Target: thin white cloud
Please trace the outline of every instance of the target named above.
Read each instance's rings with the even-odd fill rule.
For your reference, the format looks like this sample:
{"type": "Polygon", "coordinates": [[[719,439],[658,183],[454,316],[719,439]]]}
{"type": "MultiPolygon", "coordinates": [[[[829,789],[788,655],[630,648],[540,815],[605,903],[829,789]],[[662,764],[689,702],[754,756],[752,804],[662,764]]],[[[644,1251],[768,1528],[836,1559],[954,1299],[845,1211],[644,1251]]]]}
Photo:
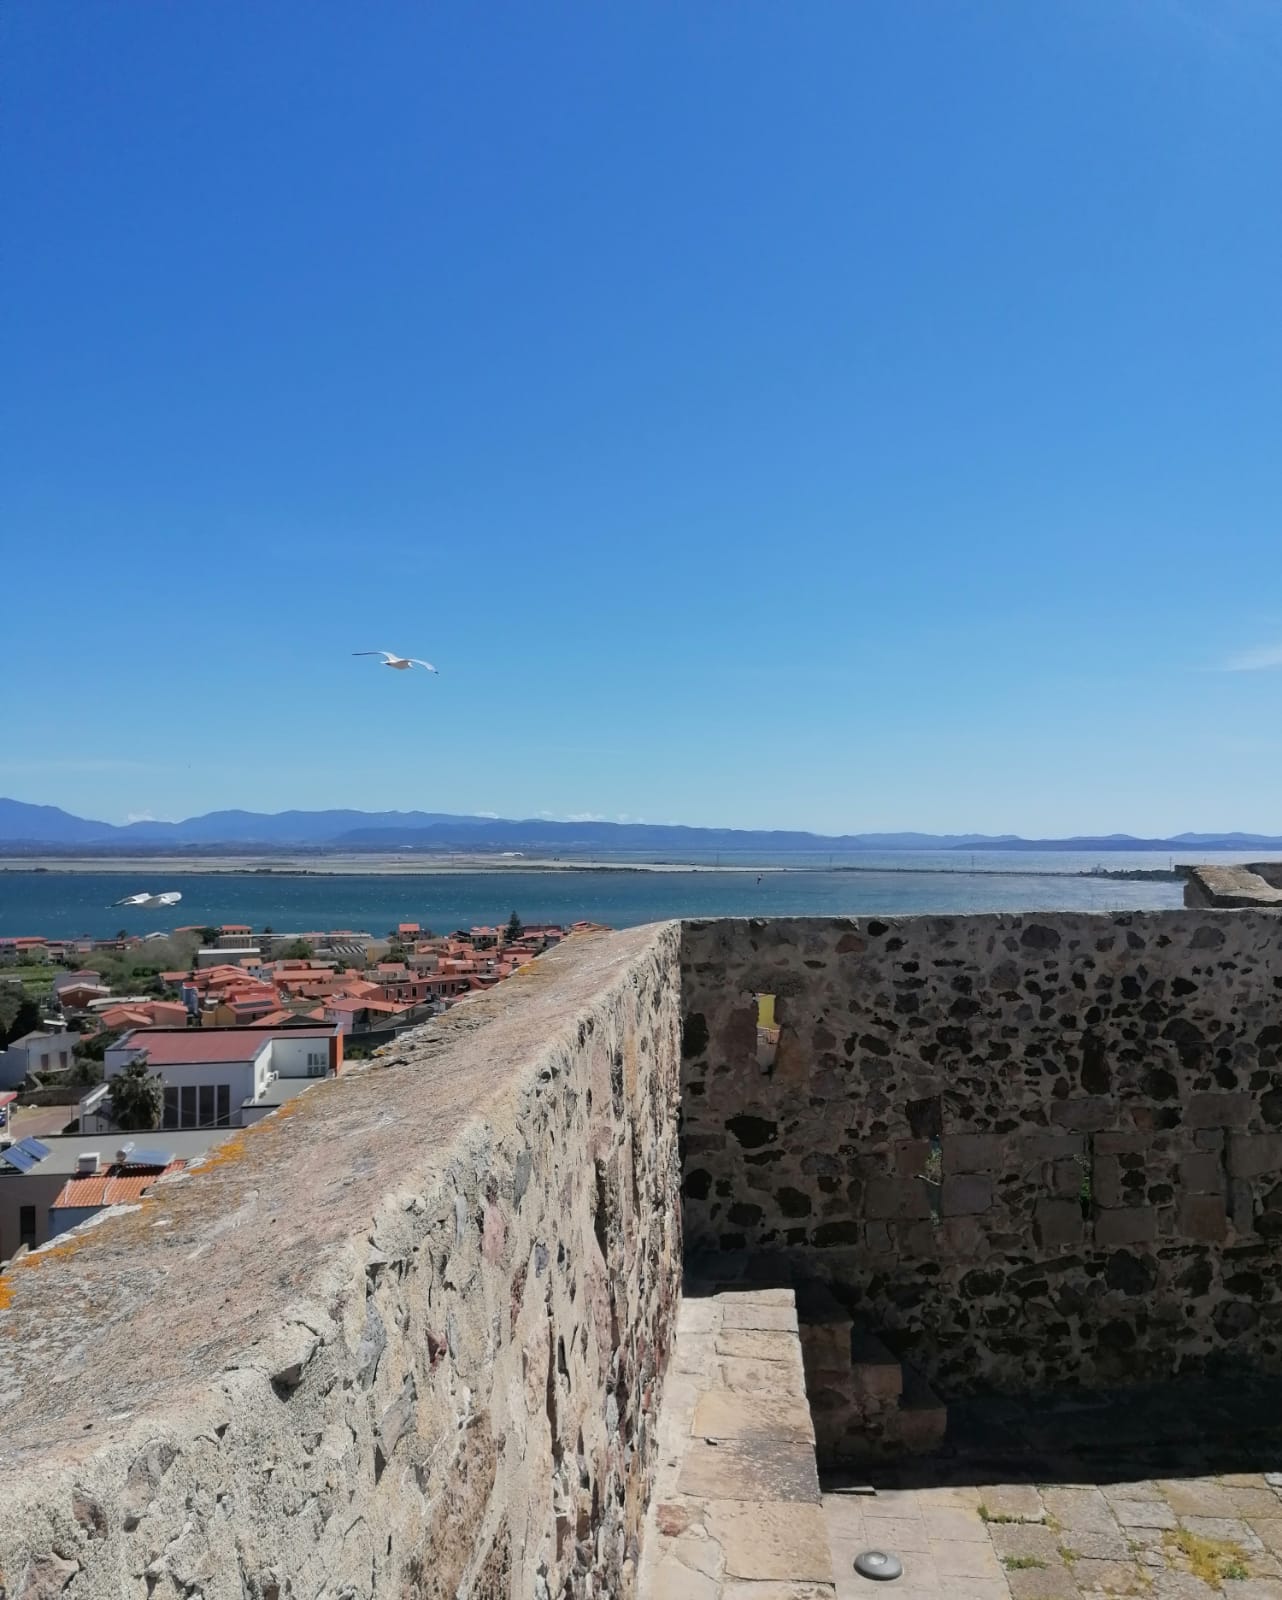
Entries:
{"type": "Polygon", "coordinates": [[[1235,672],[1264,670],[1282,667],[1282,643],[1244,651],[1230,657],[1224,664],[1222,670],[1235,672]]]}

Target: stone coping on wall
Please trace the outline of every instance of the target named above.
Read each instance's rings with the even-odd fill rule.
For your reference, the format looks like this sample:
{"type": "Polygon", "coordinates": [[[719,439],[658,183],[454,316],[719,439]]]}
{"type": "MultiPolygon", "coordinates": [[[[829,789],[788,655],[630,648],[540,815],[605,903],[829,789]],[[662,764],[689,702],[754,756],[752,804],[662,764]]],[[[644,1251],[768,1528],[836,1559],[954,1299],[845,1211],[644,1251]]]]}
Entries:
{"type": "Polygon", "coordinates": [[[1256,867],[1251,865],[1216,866],[1212,865],[1193,865],[1183,869],[1186,878],[1185,901],[1188,906],[1226,909],[1251,908],[1282,910],[1282,891],[1256,867]]]}

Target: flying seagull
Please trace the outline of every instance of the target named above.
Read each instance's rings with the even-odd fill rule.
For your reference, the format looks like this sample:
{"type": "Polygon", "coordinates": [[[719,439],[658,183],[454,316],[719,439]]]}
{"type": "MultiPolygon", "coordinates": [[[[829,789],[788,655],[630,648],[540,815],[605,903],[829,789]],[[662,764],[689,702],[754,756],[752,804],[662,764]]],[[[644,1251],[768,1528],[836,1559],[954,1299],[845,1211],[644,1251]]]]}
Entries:
{"type": "Polygon", "coordinates": [[[438,669],[429,662],[416,658],[408,658],[400,657],[391,652],[384,650],[373,650],[375,651],[354,652],[353,656],[371,656],[380,655],[384,657],[383,665],[399,671],[408,670],[416,666],[421,667],[432,673],[438,673],[438,669]]]}
{"type": "Polygon", "coordinates": [[[182,893],[174,890],[157,894],[144,892],[125,897],[112,904],[116,906],[124,906],[153,909],[173,906],[182,899],[182,893]]]}

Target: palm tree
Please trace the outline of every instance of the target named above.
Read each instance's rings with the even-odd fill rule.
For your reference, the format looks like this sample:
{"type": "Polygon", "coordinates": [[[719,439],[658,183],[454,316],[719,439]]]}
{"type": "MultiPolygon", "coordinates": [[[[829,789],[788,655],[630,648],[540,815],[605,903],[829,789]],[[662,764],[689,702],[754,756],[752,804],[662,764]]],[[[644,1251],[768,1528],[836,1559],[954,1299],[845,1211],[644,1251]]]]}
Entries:
{"type": "Polygon", "coordinates": [[[162,1117],[164,1101],[163,1086],[159,1077],[149,1073],[145,1055],[132,1061],[111,1079],[111,1096],[114,1122],[119,1129],[156,1129],[162,1117]]]}

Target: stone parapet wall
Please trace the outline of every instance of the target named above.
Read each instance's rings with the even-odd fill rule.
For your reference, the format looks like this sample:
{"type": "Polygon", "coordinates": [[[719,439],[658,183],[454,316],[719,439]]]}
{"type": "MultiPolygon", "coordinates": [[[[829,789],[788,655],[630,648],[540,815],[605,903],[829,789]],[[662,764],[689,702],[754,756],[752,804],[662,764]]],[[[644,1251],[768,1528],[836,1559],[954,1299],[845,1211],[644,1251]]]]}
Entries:
{"type": "Polygon", "coordinates": [[[145,1203],[29,1257],[0,1279],[0,1594],[261,1600],[624,1597],[631,1593],[654,1460],[654,1425],[678,1295],[681,1255],[677,1148],[679,931],[674,925],[571,940],[495,990],[399,1042],[394,1054],[314,1087],[275,1116],[225,1144],[200,1173],[163,1182],[145,1203]]]}
{"type": "Polygon", "coordinates": [[[1223,1357],[1282,1366],[1282,918],[1261,911],[688,923],[682,932],[684,1213],[688,1248],[784,1254],[799,1273],[829,1279],[864,1327],[883,1333],[943,1390],[1104,1382],[1181,1370],[1223,1357]],[[759,1009],[757,995],[774,995],[774,1023],[759,1009]]]}

